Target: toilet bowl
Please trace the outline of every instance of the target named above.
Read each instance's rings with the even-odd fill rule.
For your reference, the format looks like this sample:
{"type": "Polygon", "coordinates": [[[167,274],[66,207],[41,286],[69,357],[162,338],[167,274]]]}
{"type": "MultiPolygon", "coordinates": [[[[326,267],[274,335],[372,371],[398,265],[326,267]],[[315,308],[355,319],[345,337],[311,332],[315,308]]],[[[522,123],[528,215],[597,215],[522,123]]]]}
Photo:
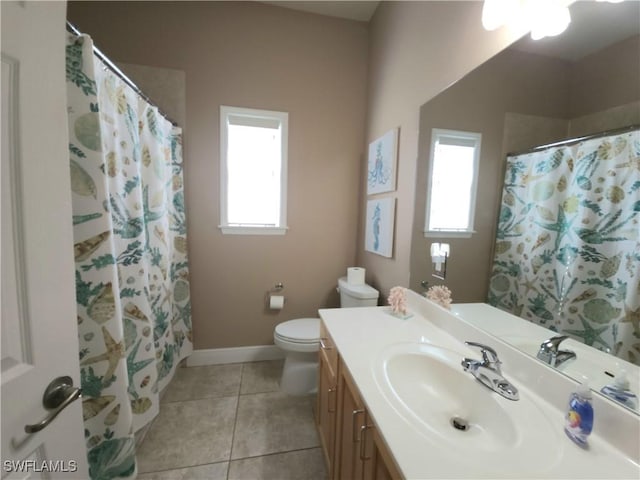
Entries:
{"type": "Polygon", "coordinates": [[[317,382],[317,375],[320,323],[320,318],[301,318],[284,322],[277,325],[274,332],[274,343],[286,353],[280,385],[281,390],[286,393],[294,395],[301,395],[315,393],[317,382]]]}
{"type": "MultiPolygon", "coordinates": [[[[285,352],[285,361],[279,387],[283,392],[294,395],[303,395],[315,393],[317,389],[318,359],[318,352],[320,344],[320,318],[300,318],[282,322],[276,326],[274,332],[274,343],[285,352]]],[[[353,307],[376,306],[379,292],[368,285],[352,285],[347,283],[347,277],[342,277],[338,282],[341,301],[341,307],[353,307]]]]}

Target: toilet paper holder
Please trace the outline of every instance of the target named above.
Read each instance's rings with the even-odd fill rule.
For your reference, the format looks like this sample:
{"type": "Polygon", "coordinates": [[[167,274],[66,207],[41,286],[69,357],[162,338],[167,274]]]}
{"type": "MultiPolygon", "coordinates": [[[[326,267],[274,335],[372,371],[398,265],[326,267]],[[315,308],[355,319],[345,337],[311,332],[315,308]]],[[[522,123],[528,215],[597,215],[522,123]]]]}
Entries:
{"type": "Polygon", "coordinates": [[[273,287],[266,292],[265,297],[265,302],[268,310],[272,311],[275,310],[280,310],[283,308],[285,300],[282,296],[282,303],[276,306],[275,307],[271,300],[273,295],[274,298],[279,297],[273,293],[277,293],[281,295],[281,293],[284,289],[284,284],[281,282],[277,282],[273,287]]]}

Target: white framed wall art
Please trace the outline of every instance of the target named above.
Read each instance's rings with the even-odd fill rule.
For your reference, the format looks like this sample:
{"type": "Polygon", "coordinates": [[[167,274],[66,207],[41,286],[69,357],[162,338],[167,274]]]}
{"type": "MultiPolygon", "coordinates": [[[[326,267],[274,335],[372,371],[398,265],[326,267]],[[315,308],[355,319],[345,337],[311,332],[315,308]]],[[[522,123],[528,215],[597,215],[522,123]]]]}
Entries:
{"type": "Polygon", "coordinates": [[[392,257],[393,249],[393,240],[395,209],[395,198],[382,198],[367,201],[366,217],[365,250],[388,258],[392,257]]]}
{"type": "Polygon", "coordinates": [[[389,131],[379,138],[370,143],[368,152],[367,175],[367,195],[371,195],[381,193],[394,191],[396,188],[396,173],[397,155],[398,135],[399,129],[396,128],[389,131]]]}

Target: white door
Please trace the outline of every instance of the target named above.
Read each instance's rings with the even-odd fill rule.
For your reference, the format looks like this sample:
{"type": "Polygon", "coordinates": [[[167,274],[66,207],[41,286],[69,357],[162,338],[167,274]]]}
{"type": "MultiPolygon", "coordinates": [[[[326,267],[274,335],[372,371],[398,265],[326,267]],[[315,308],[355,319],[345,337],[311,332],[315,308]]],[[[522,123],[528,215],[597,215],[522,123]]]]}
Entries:
{"type": "Polygon", "coordinates": [[[66,2],[17,2],[1,1],[2,92],[0,197],[1,207],[1,390],[2,478],[88,478],[80,399],[73,402],[80,380],[75,297],[71,199],[66,108],[65,61],[65,28],[66,2]],[[72,402],[39,432],[25,433],[25,425],[34,425],[55,414],[56,408],[44,409],[43,398],[45,389],[55,377],[71,376],[74,388],[58,389],[57,405],[70,395],[72,402]]]}

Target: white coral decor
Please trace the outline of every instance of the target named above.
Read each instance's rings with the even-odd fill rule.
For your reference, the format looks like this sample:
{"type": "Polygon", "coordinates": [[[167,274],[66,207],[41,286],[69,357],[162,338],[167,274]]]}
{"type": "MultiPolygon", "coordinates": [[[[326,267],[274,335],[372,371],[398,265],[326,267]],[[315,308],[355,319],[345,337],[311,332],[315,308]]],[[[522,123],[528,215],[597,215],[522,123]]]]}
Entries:
{"type": "Polygon", "coordinates": [[[406,289],[403,287],[397,286],[390,289],[390,294],[388,298],[388,302],[391,306],[394,313],[399,314],[405,315],[407,313],[406,298],[406,289]]]}
{"type": "Polygon", "coordinates": [[[428,299],[434,302],[447,309],[449,309],[452,301],[451,296],[451,291],[445,286],[432,286],[425,294],[428,299]]]}

